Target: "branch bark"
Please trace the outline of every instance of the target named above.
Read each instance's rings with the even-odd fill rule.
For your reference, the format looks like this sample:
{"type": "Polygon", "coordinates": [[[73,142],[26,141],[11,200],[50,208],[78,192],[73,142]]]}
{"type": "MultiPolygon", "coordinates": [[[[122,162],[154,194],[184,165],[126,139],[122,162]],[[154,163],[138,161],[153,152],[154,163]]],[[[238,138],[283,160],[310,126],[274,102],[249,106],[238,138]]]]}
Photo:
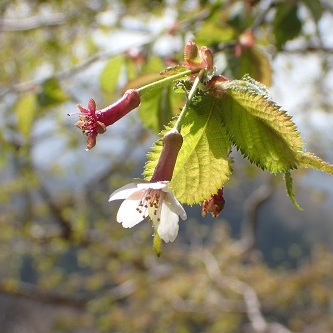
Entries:
{"type": "Polygon", "coordinates": [[[247,199],[244,204],[244,210],[242,222],[242,232],[241,239],[239,243],[242,251],[247,252],[253,249],[256,245],[257,238],[256,233],[258,225],[258,214],[263,204],[269,200],[273,193],[274,188],[273,183],[273,175],[271,175],[269,179],[250,195],[247,199]]]}
{"type": "Polygon", "coordinates": [[[46,16],[35,16],[27,18],[17,19],[4,19],[0,20],[0,32],[15,32],[26,31],[35,29],[42,28],[49,26],[55,26],[64,24],[66,21],[66,17],[64,14],[58,13],[56,14],[50,14],[46,16]]]}

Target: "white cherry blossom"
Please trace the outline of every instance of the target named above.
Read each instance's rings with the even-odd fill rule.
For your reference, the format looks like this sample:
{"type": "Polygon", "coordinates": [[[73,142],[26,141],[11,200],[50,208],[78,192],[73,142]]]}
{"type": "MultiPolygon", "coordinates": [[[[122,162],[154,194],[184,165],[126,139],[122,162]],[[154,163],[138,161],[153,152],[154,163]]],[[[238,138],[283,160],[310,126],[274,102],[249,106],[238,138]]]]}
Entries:
{"type": "Polygon", "coordinates": [[[186,213],[184,209],[167,186],[168,181],[158,181],[160,182],[144,183],[131,183],[122,187],[114,192],[110,195],[109,202],[114,200],[125,199],[118,210],[117,217],[117,222],[122,223],[123,227],[130,228],[147,218],[153,223],[160,237],[166,242],[173,242],[178,234],[179,226],[179,215],[184,221],[187,217],[186,213]]]}

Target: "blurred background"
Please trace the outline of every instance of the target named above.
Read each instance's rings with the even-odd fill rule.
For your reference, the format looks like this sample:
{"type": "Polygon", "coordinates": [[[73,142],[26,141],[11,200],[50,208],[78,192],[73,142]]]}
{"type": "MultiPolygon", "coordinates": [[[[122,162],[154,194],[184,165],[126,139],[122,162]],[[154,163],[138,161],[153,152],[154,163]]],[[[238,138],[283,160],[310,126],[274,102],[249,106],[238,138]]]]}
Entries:
{"type": "Polygon", "coordinates": [[[180,221],[180,233],[174,243],[164,245],[161,257],[157,258],[152,247],[152,229],[148,222],[125,230],[114,220],[120,202],[107,203],[109,194],[135,177],[140,177],[149,150],[163,126],[179,109],[179,97],[175,98],[171,88],[160,93],[99,136],[97,146],[89,152],[85,152],[86,139],[74,125],[78,117],[66,115],[77,111],[76,103],[86,106],[92,96],[100,110],[118,98],[128,86],[140,87],[166,67],[183,61],[183,46],[189,39],[214,51],[217,72],[233,79],[240,78],[246,73],[268,86],[274,100],[292,116],[302,134],[308,150],[333,163],[333,123],[333,3],[329,0],[288,0],[280,1],[252,0],[188,1],[24,0],[0,0],[0,185],[0,333],[72,332],[77,333],[104,332],[230,332],[281,333],[285,332],[324,333],[333,331],[333,179],[331,175],[305,170],[293,171],[297,199],[303,211],[297,210],[288,199],[282,175],[272,175],[249,164],[237,151],[233,151],[234,171],[224,190],[226,206],[218,218],[201,217],[201,206],[185,207],[189,217],[187,221],[180,221]]]}

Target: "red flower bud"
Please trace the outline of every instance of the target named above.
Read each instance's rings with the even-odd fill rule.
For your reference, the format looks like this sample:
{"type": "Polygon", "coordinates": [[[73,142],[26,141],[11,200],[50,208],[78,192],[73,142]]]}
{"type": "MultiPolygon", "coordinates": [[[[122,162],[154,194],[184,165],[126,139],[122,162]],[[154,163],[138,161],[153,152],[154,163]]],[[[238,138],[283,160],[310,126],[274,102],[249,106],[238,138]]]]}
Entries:
{"type": "Polygon", "coordinates": [[[153,175],[150,182],[165,181],[171,181],[173,173],[178,154],[183,142],[183,137],[177,130],[173,129],[164,135],[163,142],[163,146],[161,154],[153,175]]]}

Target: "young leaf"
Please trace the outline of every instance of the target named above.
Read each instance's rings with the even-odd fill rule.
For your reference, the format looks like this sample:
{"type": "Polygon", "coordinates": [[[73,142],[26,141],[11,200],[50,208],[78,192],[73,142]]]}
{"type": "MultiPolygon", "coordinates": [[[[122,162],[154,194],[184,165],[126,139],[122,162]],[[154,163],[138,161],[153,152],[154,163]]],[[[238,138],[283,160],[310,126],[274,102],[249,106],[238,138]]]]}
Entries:
{"type": "MultiPolygon", "coordinates": [[[[220,109],[214,99],[207,96],[202,96],[191,106],[184,118],[181,129],[184,141],[178,156],[170,186],[178,200],[182,203],[186,203],[191,205],[197,203],[201,204],[206,199],[218,191],[228,179],[231,173],[231,161],[228,157],[231,148],[231,144],[221,123],[220,109]]],[[[149,180],[153,173],[162,149],[162,141],[160,138],[156,143],[148,157],[148,161],[145,166],[144,176],[149,180]]]]}
{"type": "Polygon", "coordinates": [[[275,14],[273,25],[273,31],[275,36],[277,49],[281,49],[287,41],[291,40],[299,35],[301,31],[302,25],[300,19],[299,21],[298,12],[297,2],[291,1],[286,1],[280,3],[275,14]]]}
{"type": "Polygon", "coordinates": [[[172,116],[175,116],[174,111],[179,112],[180,104],[182,100],[181,96],[174,94],[170,94],[171,86],[165,86],[167,87],[162,87],[155,91],[151,98],[142,103],[139,108],[139,115],[142,121],[146,127],[151,129],[155,132],[158,133],[163,129],[163,125],[167,123],[171,120],[172,116]]]}
{"type": "Polygon", "coordinates": [[[302,209],[299,205],[296,200],[294,191],[293,186],[293,181],[291,175],[291,174],[289,171],[285,173],[285,180],[287,192],[289,197],[291,201],[297,209],[302,210],[302,209]]]}
{"type": "Polygon", "coordinates": [[[65,92],[61,86],[58,80],[54,77],[51,77],[47,79],[41,84],[42,91],[37,95],[37,99],[40,106],[44,107],[48,107],[60,104],[70,99],[69,98],[69,97],[65,92]]]}
{"type": "Polygon", "coordinates": [[[330,164],[324,161],[318,157],[312,154],[312,153],[307,152],[299,156],[299,165],[300,167],[311,168],[331,174],[333,174],[333,165],[330,164]]]}
{"type": "Polygon", "coordinates": [[[111,58],[107,63],[100,74],[99,81],[100,86],[104,93],[105,93],[109,94],[114,92],[117,86],[121,70],[124,64],[124,57],[119,55],[111,58]]]}
{"type": "Polygon", "coordinates": [[[324,11],[323,5],[320,0],[302,0],[303,4],[307,7],[315,21],[318,22],[322,15],[324,11]]]}
{"type": "Polygon", "coordinates": [[[221,97],[215,101],[221,109],[222,120],[230,139],[242,153],[246,157],[253,163],[274,173],[281,172],[285,172],[291,169],[297,168],[298,156],[302,151],[303,143],[294,123],[291,121],[291,117],[270,99],[265,86],[246,76],[241,80],[228,81],[216,85],[214,94],[221,97]]]}
{"type": "Polygon", "coordinates": [[[237,78],[241,77],[246,74],[249,74],[250,76],[268,86],[271,86],[272,74],[271,65],[266,55],[258,48],[254,46],[252,47],[244,48],[241,55],[237,58],[233,53],[227,51],[227,58],[229,67],[228,70],[230,70],[233,77],[237,78]]]}
{"type": "Polygon", "coordinates": [[[33,123],[33,120],[35,116],[36,110],[36,95],[34,94],[27,94],[21,97],[20,97],[15,106],[15,111],[18,121],[18,128],[25,138],[29,138],[33,123]]]}

